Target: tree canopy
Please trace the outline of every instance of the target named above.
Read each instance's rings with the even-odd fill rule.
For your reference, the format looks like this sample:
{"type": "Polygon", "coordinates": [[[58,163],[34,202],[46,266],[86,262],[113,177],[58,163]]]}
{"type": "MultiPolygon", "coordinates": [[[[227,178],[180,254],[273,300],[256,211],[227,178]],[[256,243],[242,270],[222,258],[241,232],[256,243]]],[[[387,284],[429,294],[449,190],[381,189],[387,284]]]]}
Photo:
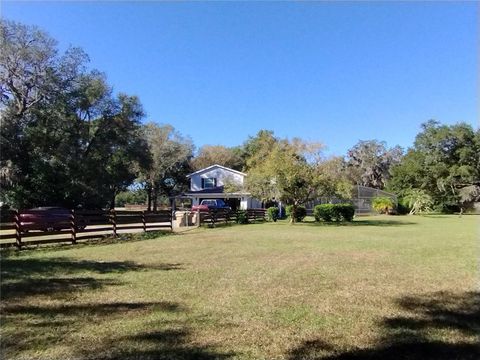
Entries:
{"type": "Polygon", "coordinates": [[[390,176],[390,168],[394,165],[400,162],[404,151],[398,146],[388,149],[384,141],[372,140],[367,141],[360,141],[348,151],[347,156],[346,164],[349,176],[351,180],[354,184],[381,189],[385,187],[386,183],[390,176]]]}
{"type": "Polygon", "coordinates": [[[45,205],[84,206],[89,207],[112,206],[115,194],[129,185],[136,177],[134,164],[140,164],[146,161],[146,145],[141,136],[141,120],[144,114],[138,98],[124,94],[113,95],[104,75],[96,70],[86,71],[88,57],[80,49],[72,48],[59,56],[55,41],[40,29],[2,20],[0,24],[1,33],[0,53],[1,109],[2,122],[0,127],[1,145],[1,197],[3,202],[19,207],[45,205]]]}
{"type": "Polygon", "coordinates": [[[196,157],[192,161],[192,166],[194,170],[198,170],[216,164],[220,165],[237,170],[241,171],[244,167],[244,160],[242,159],[241,152],[240,148],[230,148],[225,146],[219,145],[205,145],[200,148],[196,157]]]}
{"type": "Polygon", "coordinates": [[[413,189],[421,190],[432,198],[433,203],[437,210],[444,211],[454,210],[478,199],[476,186],[480,186],[480,133],[478,129],[476,131],[469,125],[462,123],[451,125],[443,125],[436,121],[431,120],[423,124],[421,132],[417,135],[413,146],[407,153],[400,163],[392,168],[392,176],[387,187],[403,197],[413,189]]]}
{"type": "Polygon", "coordinates": [[[246,188],[254,196],[263,200],[279,200],[284,203],[292,206],[291,222],[295,222],[297,209],[302,205],[318,196],[335,194],[342,191],[342,177],[334,178],[333,173],[325,171],[330,163],[325,162],[321,156],[322,144],[305,142],[299,139],[294,139],[290,141],[286,139],[281,140],[273,137],[273,133],[260,133],[255,141],[257,146],[254,154],[248,163],[251,164],[248,175],[246,188]]]}
{"type": "Polygon", "coordinates": [[[203,145],[195,156],[191,139],[179,133],[172,125],[144,124],[145,114],[139,98],[124,93],[114,93],[104,73],[88,68],[89,56],[80,48],[71,47],[62,53],[58,50],[57,42],[41,29],[6,20],[0,20],[0,201],[17,208],[45,205],[100,207],[114,206],[115,196],[135,184],[151,208],[156,209],[158,196],[174,196],[187,188],[187,174],[192,171],[218,164],[248,173],[245,189],[261,200],[280,200],[296,208],[315,198],[326,196],[347,200],[351,198],[352,186],[357,184],[394,192],[417,213],[434,207],[442,211],[463,210],[480,200],[480,131],[465,123],[445,125],[433,120],[424,123],[413,144],[405,153],[399,146],[389,147],[385,142],[377,140],[358,141],[344,156],[323,158],[323,144],[296,139],[281,139],[270,130],[260,130],[239,146],[203,145]]]}
{"type": "Polygon", "coordinates": [[[160,126],[154,123],[147,123],[143,129],[143,136],[148,146],[150,158],[149,164],[141,169],[139,180],[144,184],[148,197],[147,203],[149,211],[153,205],[153,210],[157,210],[157,202],[159,195],[171,196],[177,194],[186,189],[188,183],[186,175],[191,172],[190,161],[193,155],[193,151],[194,147],[191,139],[183,136],[170,125],[166,125],[160,126]]]}

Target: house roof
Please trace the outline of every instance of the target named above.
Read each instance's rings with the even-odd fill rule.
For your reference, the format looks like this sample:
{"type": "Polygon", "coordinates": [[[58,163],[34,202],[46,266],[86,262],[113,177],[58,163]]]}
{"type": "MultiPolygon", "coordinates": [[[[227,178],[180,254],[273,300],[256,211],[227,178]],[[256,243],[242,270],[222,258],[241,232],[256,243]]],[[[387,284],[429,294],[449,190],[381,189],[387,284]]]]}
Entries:
{"type": "Polygon", "coordinates": [[[243,176],[247,176],[248,175],[244,173],[227,167],[216,164],[210,166],[187,175],[187,178],[189,178],[195,175],[197,175],[206,172],[215,168],[220,168],[224,170],[238,174],[243,176]]]}
{"type": "Polygon", "coordinates": [[[220,187],[200,190],[198,191],[188,191],[181,194],[182,196],[189,197],[202,197],[209,196],[212,198],[219,198],[240,197],[251,196],[251,194],[247,192],[235,192],[225,193],[224,191],[224,187],[222,186],[220,187]]]}
{"type": "Polygon", "coordinates": [[[224,186],[220,186],[219,187],[209,188],[195,191],[191,191],[187,192],[190,194],[199,194],[216,193],[223,193],[224,191],[224,186]]]}

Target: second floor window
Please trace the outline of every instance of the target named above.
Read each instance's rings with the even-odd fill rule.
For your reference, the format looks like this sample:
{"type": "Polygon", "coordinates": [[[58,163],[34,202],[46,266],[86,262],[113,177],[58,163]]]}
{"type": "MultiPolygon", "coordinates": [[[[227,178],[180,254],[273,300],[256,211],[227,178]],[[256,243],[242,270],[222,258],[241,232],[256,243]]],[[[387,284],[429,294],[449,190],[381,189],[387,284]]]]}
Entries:
{"type": "Polygon", "coordinates": [[[216,187],[216,178],[202,178],[202,187],[203,189],[207,189],[216,187]]]}

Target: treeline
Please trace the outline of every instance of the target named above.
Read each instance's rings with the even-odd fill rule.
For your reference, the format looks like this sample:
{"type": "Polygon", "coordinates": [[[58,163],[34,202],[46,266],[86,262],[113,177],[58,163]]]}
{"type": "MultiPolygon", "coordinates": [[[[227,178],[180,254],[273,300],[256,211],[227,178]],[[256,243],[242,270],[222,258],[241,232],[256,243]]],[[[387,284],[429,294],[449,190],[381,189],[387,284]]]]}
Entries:
{"type": "Polygon", "coordinates": [[[138,97],[125,94],[115,95],[104,74],[96,70],[87,70],[88,57],[80,48],[70,48],[64,53],[59,53],[56,41],[38,28],[3,20],[0,24],[1,46],[0,50],[1,152],[1,202],[17,208],[45,205],[82,206],[86,208],[113,207],[116,194],[126,189],[135,181],[139,181],[146,190],[152,203],[163,192],[174,192],[184,184],[175,182],[190,171],[190,160],[193,155],[193,145],[191,140],[178,134],[170,125],[142,124],[144,112],[138,97]]]}
{"type": "Polygon", "coordinates": [[[217,151],[210,151],[213,147],[203,147],[192,163],[200,168],[208,164],[216,163],[249,172],[247,189],[261,199],[275,198],[300,205],[316,197],[327,196],[348,200],[351,196],[352,187],[356,184],[389,191],[398,196],[401,210],[414,213],[433,211],[446,213],[461,212],[472,207],[475,202],[480,201],[480,130],[464,123],[445,125],[431,119],[423,124],[414,141],[413,146],[405,151],[398,146],[390,148],[384,142],[376,140],[360,141],[349,150],[345,156],[326,158],[321,156],[322,144],[310,144],[298,139],[291,141],[275,138],[273,132],[262,130],[254,137],[249,138],[243,145],[235,148],[215,147],[217,151]]]}
{"type": "Polygon", "coordinates": [[[420,132],[416,137],[413,145],[402,158],[401,162],[390,168],[390,179],[387,183],[388,190],[398,194],[402,203],[415,212],[427,211],[431,210],[448,213],[467,210],[477,201],[480,201],[480,129],[474,130],[470,125],[463,123],[452,125],[443,125],[436,121],[431,120],[423,124],[420,132]]]}
{"type": "Polygon", "coordinates": [[[480,195],[480,133],[467,124],[445,125],[432,121],[423,124],[412,148],[405,151],[397,146],[390,148],[383,142],[376,140],[360,141],[343,156],[328,158],[322,156],[323,144],[306,142],[300,139],[280,139],[270,130],[261,130],[237,147],[205,145],[196,152],[191,139],[175,130],[173,126],[144,123],[145,114],[138,98],[127,94],[114,94],[103,73],[87,69],[88,57],[80,48],[70,48],[64,54],[58,51],[56,41],[39,29],[9,21],[1,21],[0,26],[1,35],[0,53],[1,157],[0,162],[1,200],[3,204],[18,208],[46,205],[93,208],[114,207],[115,203],[136,202],[147,203],[149,208],[156,209],[160,199],[167,199],[186,190],[188,185],[186,175],[192,171],[216,164],[247,172],[249,176],[243,190],[234,183],[226,185],[226,191],[244,190],[263,200],[281,200],[295,208],[319,196],[329,196],[348,200],[356,183],[397,193],[405,206],[421,211],[429,209],[456,211],[470,206],[480,195]]]}

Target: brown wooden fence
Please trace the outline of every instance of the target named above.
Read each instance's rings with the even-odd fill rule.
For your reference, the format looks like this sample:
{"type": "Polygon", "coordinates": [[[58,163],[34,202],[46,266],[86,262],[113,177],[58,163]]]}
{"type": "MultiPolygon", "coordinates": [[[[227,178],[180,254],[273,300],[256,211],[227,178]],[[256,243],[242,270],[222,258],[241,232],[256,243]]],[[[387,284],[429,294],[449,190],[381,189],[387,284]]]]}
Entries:
{"type": "Polygon", "coordinates": [[[156,212],[138,211],[123,211],[83,210],[72,210],[68,219],[55,222],[54,226],[58,230],[53,230],[45,227],[46,225],[39,222],[28,226],[22,224],[18,211],[3,211],[0,215],[0,247],[16,246],[19,250],[24,245],[70,242],[74,244],[80,240],[112,236],[116,237],[120,233],[130,233],[139,230],[144,232],[157,230],[172,229],[172,214],[170,210],[161,210],[156,212]],[[40,231],[44,227],[48,231],[40,231]]]}
{"type": "Polygon", "coordinates": [[[219,209],[217,210],[211,210],[207,212],[200,212],[200,225],[205,224],[210,226],[214,226],[217,224],[224,224],[236,222],[239,222],[242,216],[246,217],[247,222],[266,221],[266,209],[252,209],[232,211],[230,210],[219,209]]]}

